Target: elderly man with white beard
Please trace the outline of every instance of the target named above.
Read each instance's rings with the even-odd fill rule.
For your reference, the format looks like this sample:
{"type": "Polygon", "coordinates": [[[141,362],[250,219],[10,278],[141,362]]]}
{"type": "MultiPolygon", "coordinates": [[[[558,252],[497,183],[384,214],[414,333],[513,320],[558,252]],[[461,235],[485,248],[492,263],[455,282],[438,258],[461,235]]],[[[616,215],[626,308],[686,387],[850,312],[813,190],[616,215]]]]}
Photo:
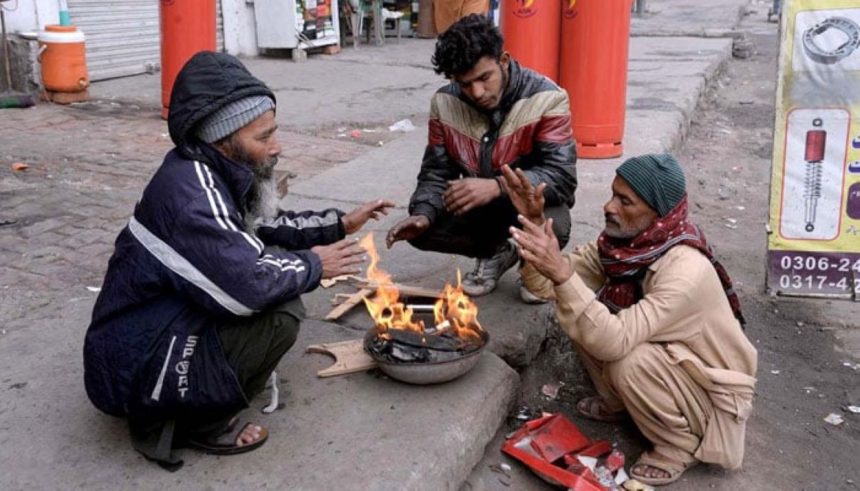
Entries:
{"type": "Polygon", "coordinates": [[[365,257],[356,240],[344,238],[394,205],[388,200],[374,200],[347,213],[334,209],[301,212],[281,211],[272,172],[281,150],[276,134],[274,93],[262,82],[251,75],[237,58],[221,53],[201,52],[190,59],[177,76],[171,97],[168,125],[174,147],[145,189],[127,226],[120,232],[86,336],[84,350],[85,385],[89,398],[100,411],[127,418],[134,449],[172,471],[182,464],[171,449],[184,446],[223,456],[257,449],[269,437],[265,427],[239,420],[238,414],[265,386],[266,380],[295,341],[304,312],[300,295],[316,288],[322,279],[358,272],[365,257]]]}

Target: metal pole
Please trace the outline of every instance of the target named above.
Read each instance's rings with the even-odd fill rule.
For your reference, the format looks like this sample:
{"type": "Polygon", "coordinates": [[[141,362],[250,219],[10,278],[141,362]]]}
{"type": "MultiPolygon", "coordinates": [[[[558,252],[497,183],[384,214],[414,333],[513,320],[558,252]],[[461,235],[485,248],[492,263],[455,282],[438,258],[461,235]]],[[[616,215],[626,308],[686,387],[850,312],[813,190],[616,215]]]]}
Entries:
{"type": "Polygon", "coordinates": [[[0,4],[0,32],[2,32],[2,46],[3,60],[5,71],[6,85],[7,83],[6,91],[12,91],[12,89],[10,59],[7,42],[6,34],[5,13],[2,4],[0,4]]]}
{"type": "Polygon", "coordinates": [[[781,15],[782,4],[782,0],[774,0],[773,5],[768,14],[768,21],[773,22],[779,22],[781,15]]]}
{"type": "Polygon", "coordinates": [[[644,14],[646,10],[646,0],[635,0],[633,9],[633,13],[640,16],[644,14]]]}

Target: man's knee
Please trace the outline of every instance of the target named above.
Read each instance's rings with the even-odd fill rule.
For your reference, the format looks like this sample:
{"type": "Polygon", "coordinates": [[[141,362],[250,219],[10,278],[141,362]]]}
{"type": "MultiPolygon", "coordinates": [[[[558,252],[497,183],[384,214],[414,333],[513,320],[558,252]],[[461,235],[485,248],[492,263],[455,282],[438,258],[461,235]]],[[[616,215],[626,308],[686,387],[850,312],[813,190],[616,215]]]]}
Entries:
{"type": "Polygon", "coordinates": [[[570,209],[565,206],[556,206],[545,209],[545,217],[553,219],[553,231],[558,240],[559,244],[562,248],[568,243],[570,235],[571,227],[570,209]]]}
{"type": "Polygon", "coordinates": [[[282,311],[277,311],[272,313],[272,345],[283,348],[285,353],[295,342],[299,333],[301,324],[301,319],[296,314],[282,311]]]}
{"type": "Polygon", "coordinates": [[[604,368],[611,384],[617,391],[623,391],[625,387],[630,387],[637,384],[637,380],[641,380],[643,373],[648,372],[652,367],[656,349],[663,349],[658,346],[648,343],[643,343],[635,348],[623,358],[606,364],[604,368]]]}

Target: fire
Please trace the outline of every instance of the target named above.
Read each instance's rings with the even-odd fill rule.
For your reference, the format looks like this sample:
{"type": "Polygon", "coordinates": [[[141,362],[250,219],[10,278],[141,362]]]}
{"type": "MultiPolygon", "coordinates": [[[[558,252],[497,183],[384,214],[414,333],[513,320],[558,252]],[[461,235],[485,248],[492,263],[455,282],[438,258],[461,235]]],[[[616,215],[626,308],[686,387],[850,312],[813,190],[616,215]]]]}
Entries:
{"type": "Polygon", "coordinates": [[[460,271],[457,272],[457,286],[446,284],[443,291],[435,303],[433,308],[435,329],[428,332],[422,320],[413,320],[414,312],[400,301],[400,292],[392,280],[390,275],[378,267],[379,257],[375,247],[372,234],[368,234],[360,241],[360,246],[366,250],[371,259],[367,272],[367,279],[378,288],[373,298],[363,299],[367,309],[374,322],[381,337],[390,329],[410,330],[420,334],[439,334],[450,331],[457,337],[467,340],[480,341],[483,329],[477,319],[478,308],[462,290],[460,271]]]}
{"type": "Polygon", "coordinates": [[[477,319],[478,308],[463,291],[461,283],[461,272],[457,270],[457,286],[455,287],[447,283],[440,297],[434,304],[434,319],[437,326],[447,321],[451,324],[451,328],[455,333],[457,337],[476,341],[480,341],[483,329],[477,319]]]}
{"type": "Polygon", "coordinates": [[[372,234],[368,234],[361,241],[359,245],[366,250],[371,259],[367,272],[367,279],[378,287],[376,293],[371,299],[364,298],[364,302],[371,317],[374,321],[380,334],[384,333],[390,329],[401,329],[414,331],[418,333],[424,333],[425,327],[423,321],[412,321],[413,311],[399,301],[399,291],[392,281],[389,274],[378,268],[379,257],[374,244],[372,234]]]}

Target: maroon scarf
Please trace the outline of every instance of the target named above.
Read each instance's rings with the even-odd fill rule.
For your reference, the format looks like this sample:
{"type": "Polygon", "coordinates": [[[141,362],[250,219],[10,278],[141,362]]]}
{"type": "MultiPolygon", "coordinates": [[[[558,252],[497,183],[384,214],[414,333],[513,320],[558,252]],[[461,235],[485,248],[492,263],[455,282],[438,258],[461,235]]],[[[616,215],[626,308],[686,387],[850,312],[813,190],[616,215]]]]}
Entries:
{"type": "Polygon", "coordinates": [[[600,260],[609,281],[598,291],[598,300],[603,303],[614,313],[631,306],[640,300],[643,296],[640,283],[648,267],[664,255],[668,250],[677,245],[685,245],[693,247],[700,251],[708,258],[718,274],[735,317],[744,325],[745,320],[742,314],[739,299],[732,287],[732,282],[726,270],[714,257],[703,232],[694,224],[688,221],[688,205],[686,194],[678,204],[665,217],[660,217],[647,229],[631,240],[611,238],[602,233],[597,240],[600,260]]]}

